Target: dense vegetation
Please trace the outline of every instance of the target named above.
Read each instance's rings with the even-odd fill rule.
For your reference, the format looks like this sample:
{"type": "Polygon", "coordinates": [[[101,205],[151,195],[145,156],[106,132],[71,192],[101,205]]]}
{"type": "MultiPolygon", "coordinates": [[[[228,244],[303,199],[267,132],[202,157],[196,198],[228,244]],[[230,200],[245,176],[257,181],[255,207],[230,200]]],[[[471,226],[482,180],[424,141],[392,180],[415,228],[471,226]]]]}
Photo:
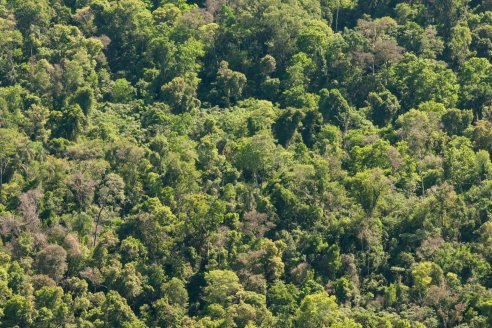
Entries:
{"type": "Polygon", "coordinates": [[[331,328],[492,327],[492,167],[492,1],[485,0],[0,0],[0,327],[282,327],[331,328]]]}

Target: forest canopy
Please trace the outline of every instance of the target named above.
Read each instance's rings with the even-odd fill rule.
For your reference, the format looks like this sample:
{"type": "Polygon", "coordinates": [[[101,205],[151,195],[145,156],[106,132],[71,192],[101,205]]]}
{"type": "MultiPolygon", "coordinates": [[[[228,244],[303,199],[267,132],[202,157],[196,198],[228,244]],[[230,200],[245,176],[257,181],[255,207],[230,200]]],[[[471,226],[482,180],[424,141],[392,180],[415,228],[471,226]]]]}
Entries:
{"type": "Polygon", "coordinates": [[[147,327],[218,328],[290,327],[311,328],[492,328],[492,1],[481,0],[0,0],[0,327],[142,328],[147,327]]]}

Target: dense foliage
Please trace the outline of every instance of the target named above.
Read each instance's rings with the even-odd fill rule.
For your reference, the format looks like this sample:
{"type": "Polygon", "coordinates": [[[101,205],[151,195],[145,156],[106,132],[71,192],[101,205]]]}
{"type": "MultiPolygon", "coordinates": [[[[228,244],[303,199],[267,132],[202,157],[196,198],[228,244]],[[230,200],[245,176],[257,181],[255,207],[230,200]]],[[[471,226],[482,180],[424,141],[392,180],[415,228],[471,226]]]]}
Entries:
{"type": "Polygon", "coordinates": [[[331,328],[492,327],[492,319],[492,7],[491,0],[0,0],[0,327],[282,327],[331,328]]]}

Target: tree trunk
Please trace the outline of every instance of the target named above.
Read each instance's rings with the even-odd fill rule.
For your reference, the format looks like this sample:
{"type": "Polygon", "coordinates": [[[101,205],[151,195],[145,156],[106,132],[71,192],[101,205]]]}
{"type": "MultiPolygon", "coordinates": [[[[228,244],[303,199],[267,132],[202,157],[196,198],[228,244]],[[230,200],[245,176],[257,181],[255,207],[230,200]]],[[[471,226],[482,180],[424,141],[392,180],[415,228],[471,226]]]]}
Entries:
{"type": "Polygon", "coordinates": [[[105,207],[101,207],[96,219],[96,226],[94,231],[93,242],[93,247],[95,247],[96,246],[97,238],[98,229],[101,216],[102,212],[104,208],[105,207]]]}
{"type": "Polygon", "coordinates": [[[0,159],[0,204],[3,204],[2,199],[3,199],[2,195],[3,187],[3,180],[4,168],[3,161],[4,160],[0,159]]]}
{"type": "Polygon", "coordinates": [[[337,0],[336,18],[335,21],[335,30],[337,33],[338,29],[338,22],[339,14],[340,4],[340,0],[337,0]]]}
{"type": "Polygon", "coordinates": [[[417,167],[421,182],[422,198],[425,198],[425,190],[423,174],[422,163],[422,155],[420,151],[419,154],[419,161],[417,167]]]}
{"type": "Polygon", "coordinates": [[[2,199],[3,199],[2,195],[3,185],[3,170],[0,169],[0,204],[2,204],[2,199]]]}

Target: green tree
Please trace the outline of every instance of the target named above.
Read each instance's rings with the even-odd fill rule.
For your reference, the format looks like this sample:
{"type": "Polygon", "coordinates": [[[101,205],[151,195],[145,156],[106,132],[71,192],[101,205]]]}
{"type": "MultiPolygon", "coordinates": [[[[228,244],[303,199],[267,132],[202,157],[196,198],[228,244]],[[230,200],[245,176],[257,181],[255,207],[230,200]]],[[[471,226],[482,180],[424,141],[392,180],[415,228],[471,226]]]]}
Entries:
{"type": "Polygon", "coordinates": [[[463,64],[463,67],[459,79],[461,85],[460,96],[460,103],[463,108],[468,108],[473,109],[475,118],[482,119],[484,116],[486,110],[486,106],[488,106],[492,100],[491,74],[492,70],[492,64],[484,58],[471,58],[463,64]]]}
{"type": "Polygon", "coordinates": [[[182,327],[183,323],[186,319],[186,313],[184,308],[170,304],[166,298],[156,300],[153,305],[153,310],[154,314],[152,319],[152,324],[162,327],[182,327]]]}
{"type": "Polygon", "coordinates": [[[137,328],[141,328],[146,327],[137,317],[132,310],[128,305],[126,301],[118,292],[114,291],[109,291],[104,300],[101,306],[101,311],[99,314],[102,321],[102,327],[107,328],[111,327],[124,328],[128,328],[132,327],[137,328]]]}
{"type": "Polygon", "coordinates": [[[258,134],[245,140],[239,147],[236,159],[236,163],[239,168],[249,171],[253,176],[254,181],[258,185],[261,183],[268,172],[272,167],[274,163],[274,156],[276,151],[276,147],[271,136],[264,133],[262,134],[258,134]]]}
{"type": "Polygon", "coordinates": [[[446,67],[445,63],[440,63],[432,60],[419,58],[414,55],[406,55],[403,61],[396,65],[390,68],[391,80],[392,88],[396,91],[395,95],[399,98],[403,109],[406,110],[417,107],[420,103],[431,100],[442,103],[447,106],[451,107],[457,104],[459,87],[455,73],[446,67]]]}
{"type": "Polygon", "coordinates": [[[355,176],[349,179],[349,183],[351,191],[354,197],[359,203],[365,211],[368,216],[372,214],[384,195],[389,192],[391,185],[390,180],[386,177],[381,169],[376,168],[357,173],[355,176]]]}
{"type": "Polygon", "coordinates": [[[219,93],[221,101],[227,106],[229,106],[234,103],[241,98],[244,89],[246,85],[247,79],[243,73],[231,70],[228,63],[226,61],[222,61],[218,70],[216,79],[217,91],[219,93]]]}
{"type": "Polygon", "coordinates": [[[19,326],[28,327],[33,324],[34,311],[34,306],[30,300],[26,297],[20,295],[16,295],[6,301],[3,307],[2,326],[7,327],[12,327],[19,326]]]}
{"type": "Polygon", "coordinates": [[[188,293],[185,287],[185,284],[180,280],[176,278],[172,278],[171,280],[162,285],[161,289],[162,289],[163,293],[167,299],[170,304],[174,304],[186,309],[188,305],[188,293]]]}
{"type": "Polygon", "coordinates": [[[290,109],[282,113],[272,127],[272,131],[274,135],[280,144],[287,148],[301,122],[302,118],[301,112],[294,110],[290,109]]]}
{"type": "Polygon", "coordinates": [[[451,30],[451,34],[448,47],[451,59],[459,65],[462,65],[470,54],[469,48],[472,41],[472,34],[468,26],[464,25],[456,25],[451,30]]]}
{"type": "Polygon", "coordinates": [[[136,92],[134,87],[132,86],[130,82],[123,78],[119,79],[117,79],[114,83],[111,89],[111,98],[114,102],[121,103],[126,103],[130,101],[134,98],[136,92]]]}
{"type": "Polygon", "coordinates": [[[27,142],[25,136],[15,130],[11,129],[0,128],[0,204],[4,203],[3,202],[3,184],[6,174],[9,169],[15,169],[17,164],[20,160],[21,150],[27,142]]]}
{"type": "Polygon", "coordinates": [[[413,279],[414,283],[413,287],[421,298],[427,291],[430,286],[434,285],[438,285],[442,283],[444,276],[441,268],[437,264],[430,262],[420,262],[413,268],[411,272],[413,279]]]}
{"type": "Polygon", "coordinates": [[[469,110],[449,109],[442,117],[442,122],[445,130],[450,136],[455,135],[462,135],[464,132],[470,125],[473,119],[473,111],[469,110]]]}
{"type": "Polygon", "coordinates": [[[203,299],[208,305],[217,304],[224,306],[232,302],[237,293],[242,290],[242,287],[237,276],[233,271],[227,270],[215,270],[205,273],[205,277],[206,285],[203,290],[203,299]]]}
{"type": "Polygon", "coordinates": [[[326,120],[340,127],[345,131],[347,130],[350,123],[350,118],[351,108],[346,99],[342,95],[339,90],[335,89],[329,91],[323,88],[320,92],[319,110],[323,116],[325,120],[326,120]]]}
{"type": "MultiPolygon", "coordinates": [[[[53,9],[50,5],[49,2],[44,0],[40,1],[28,0],[30,1],[15,1],[15,16],[17,23],[17,25],[25,37],[29,37],[29,42],[28,43],[32,48],[35,38],[40,38],[42,33],[48,28],[51,20],[55,14],[53,9]]],[[[29,53],[34,52],[31,47],[29,53]]]]}
{"type": "Polygon", "coordinates": [[[77,90],[73,95],[70,100],[70,102],[74,104],[78,104],[82,110],[85,116],[89,116],[96,103],[94,92],[93,88],[87,87],[83,87],[78,89],[77,90]]]}
{"type": "Polygon", "coordinates": [[[2,27],[0,27],[0,75],[2,79],[10,84],[16,83],[18,78],[18,69],[16,62],[20,60],[22,56],[22,48],[24,40],[20,31],[15,28],[16,22],[10,17],[8,18],[2,18],[2,27]]]}
{"type": "Polygon", "coordinates": [[[195,108],[199,107],[200,102],[197,98],[197,90],[200,79],[194,75],[189,75],[184,78],[180,77],[176,77],[169,82],[163,85],[161,89],[163,95],[163,99],[167,101],[175,113],[182,113],[191,111],[195,108]]]}
{"type": "Polygon", "coordinates": [[[334,296],[331,296],[324,292],[319,293],[306,296],[302,301],[300,306],[296,314],[295,321],[297,325],[301,325],[305,327],[329,327],[336,322],[339,316],[339,309],[334,296]]]}
{"type": "Polygon", "coordinates": [[[468,189],[476,181],[477,177],[476,163],[477,163],[476,155],[471,147],[471,143],[469,140],[462,137],[457,137],[451,141],[449,146],[444,155],[444,167],[446,176],[450,182],[454,184],[458,190],[468,189]]]}
{"type": "Polygon", "coordinates": [[[318,98],[313,94],[307,92],[307,90],[311,81],[311,76],[315,70],[316,66],[313,60],[304,53],[300,52],[292,57],[290,66],[286,70],[286,78],[284,84],[284,89],[283,96],[285,105],[300,108],[306,107],[307,108],[314,108],[318,98]]]}
{"type": "Polygon", "coordinates": [[[400,108],[399,102],[397,98],[387,90],[380,93],[371,92],[368,96],[367,102],[371,116],[373,122],[378,125],[383,127],[392,122],[400,108]]]}
{"type": "Polygon", "coordinates": [[[95,246],[97,241],[97,236],[101,218],[104,210],[109,207],[114,211],[125,199],[125,194],[124,192],[125,184],[122,178],[118,175],[114,173],[109,173],[104,179],[98,189],[96,193],[96,201],[99,206],[99,209],[96,218],[95,217],[96,225],[94,231],[93,242],[93,246],[95,246]]]}
{"type": "Polygon", "coordinates": [[[55,126],[53,130],[55,136],[65,138],[69,140],[76,140],[80,135],[83,131],[86,123],[86,117],[85,117],[81,107],[77,104],[66,107],[60,112],[51,112],[50,120],[54,123],[55,126]]]}
{"type": "Polygon", "coordinates": [[[474,143],[476,148],[481,149],[487,150],[488,152],[492,154],[492,124],[485,120],[480,120],[475,123],[474,131],[473,129],[472,139],[474,143]]]}

